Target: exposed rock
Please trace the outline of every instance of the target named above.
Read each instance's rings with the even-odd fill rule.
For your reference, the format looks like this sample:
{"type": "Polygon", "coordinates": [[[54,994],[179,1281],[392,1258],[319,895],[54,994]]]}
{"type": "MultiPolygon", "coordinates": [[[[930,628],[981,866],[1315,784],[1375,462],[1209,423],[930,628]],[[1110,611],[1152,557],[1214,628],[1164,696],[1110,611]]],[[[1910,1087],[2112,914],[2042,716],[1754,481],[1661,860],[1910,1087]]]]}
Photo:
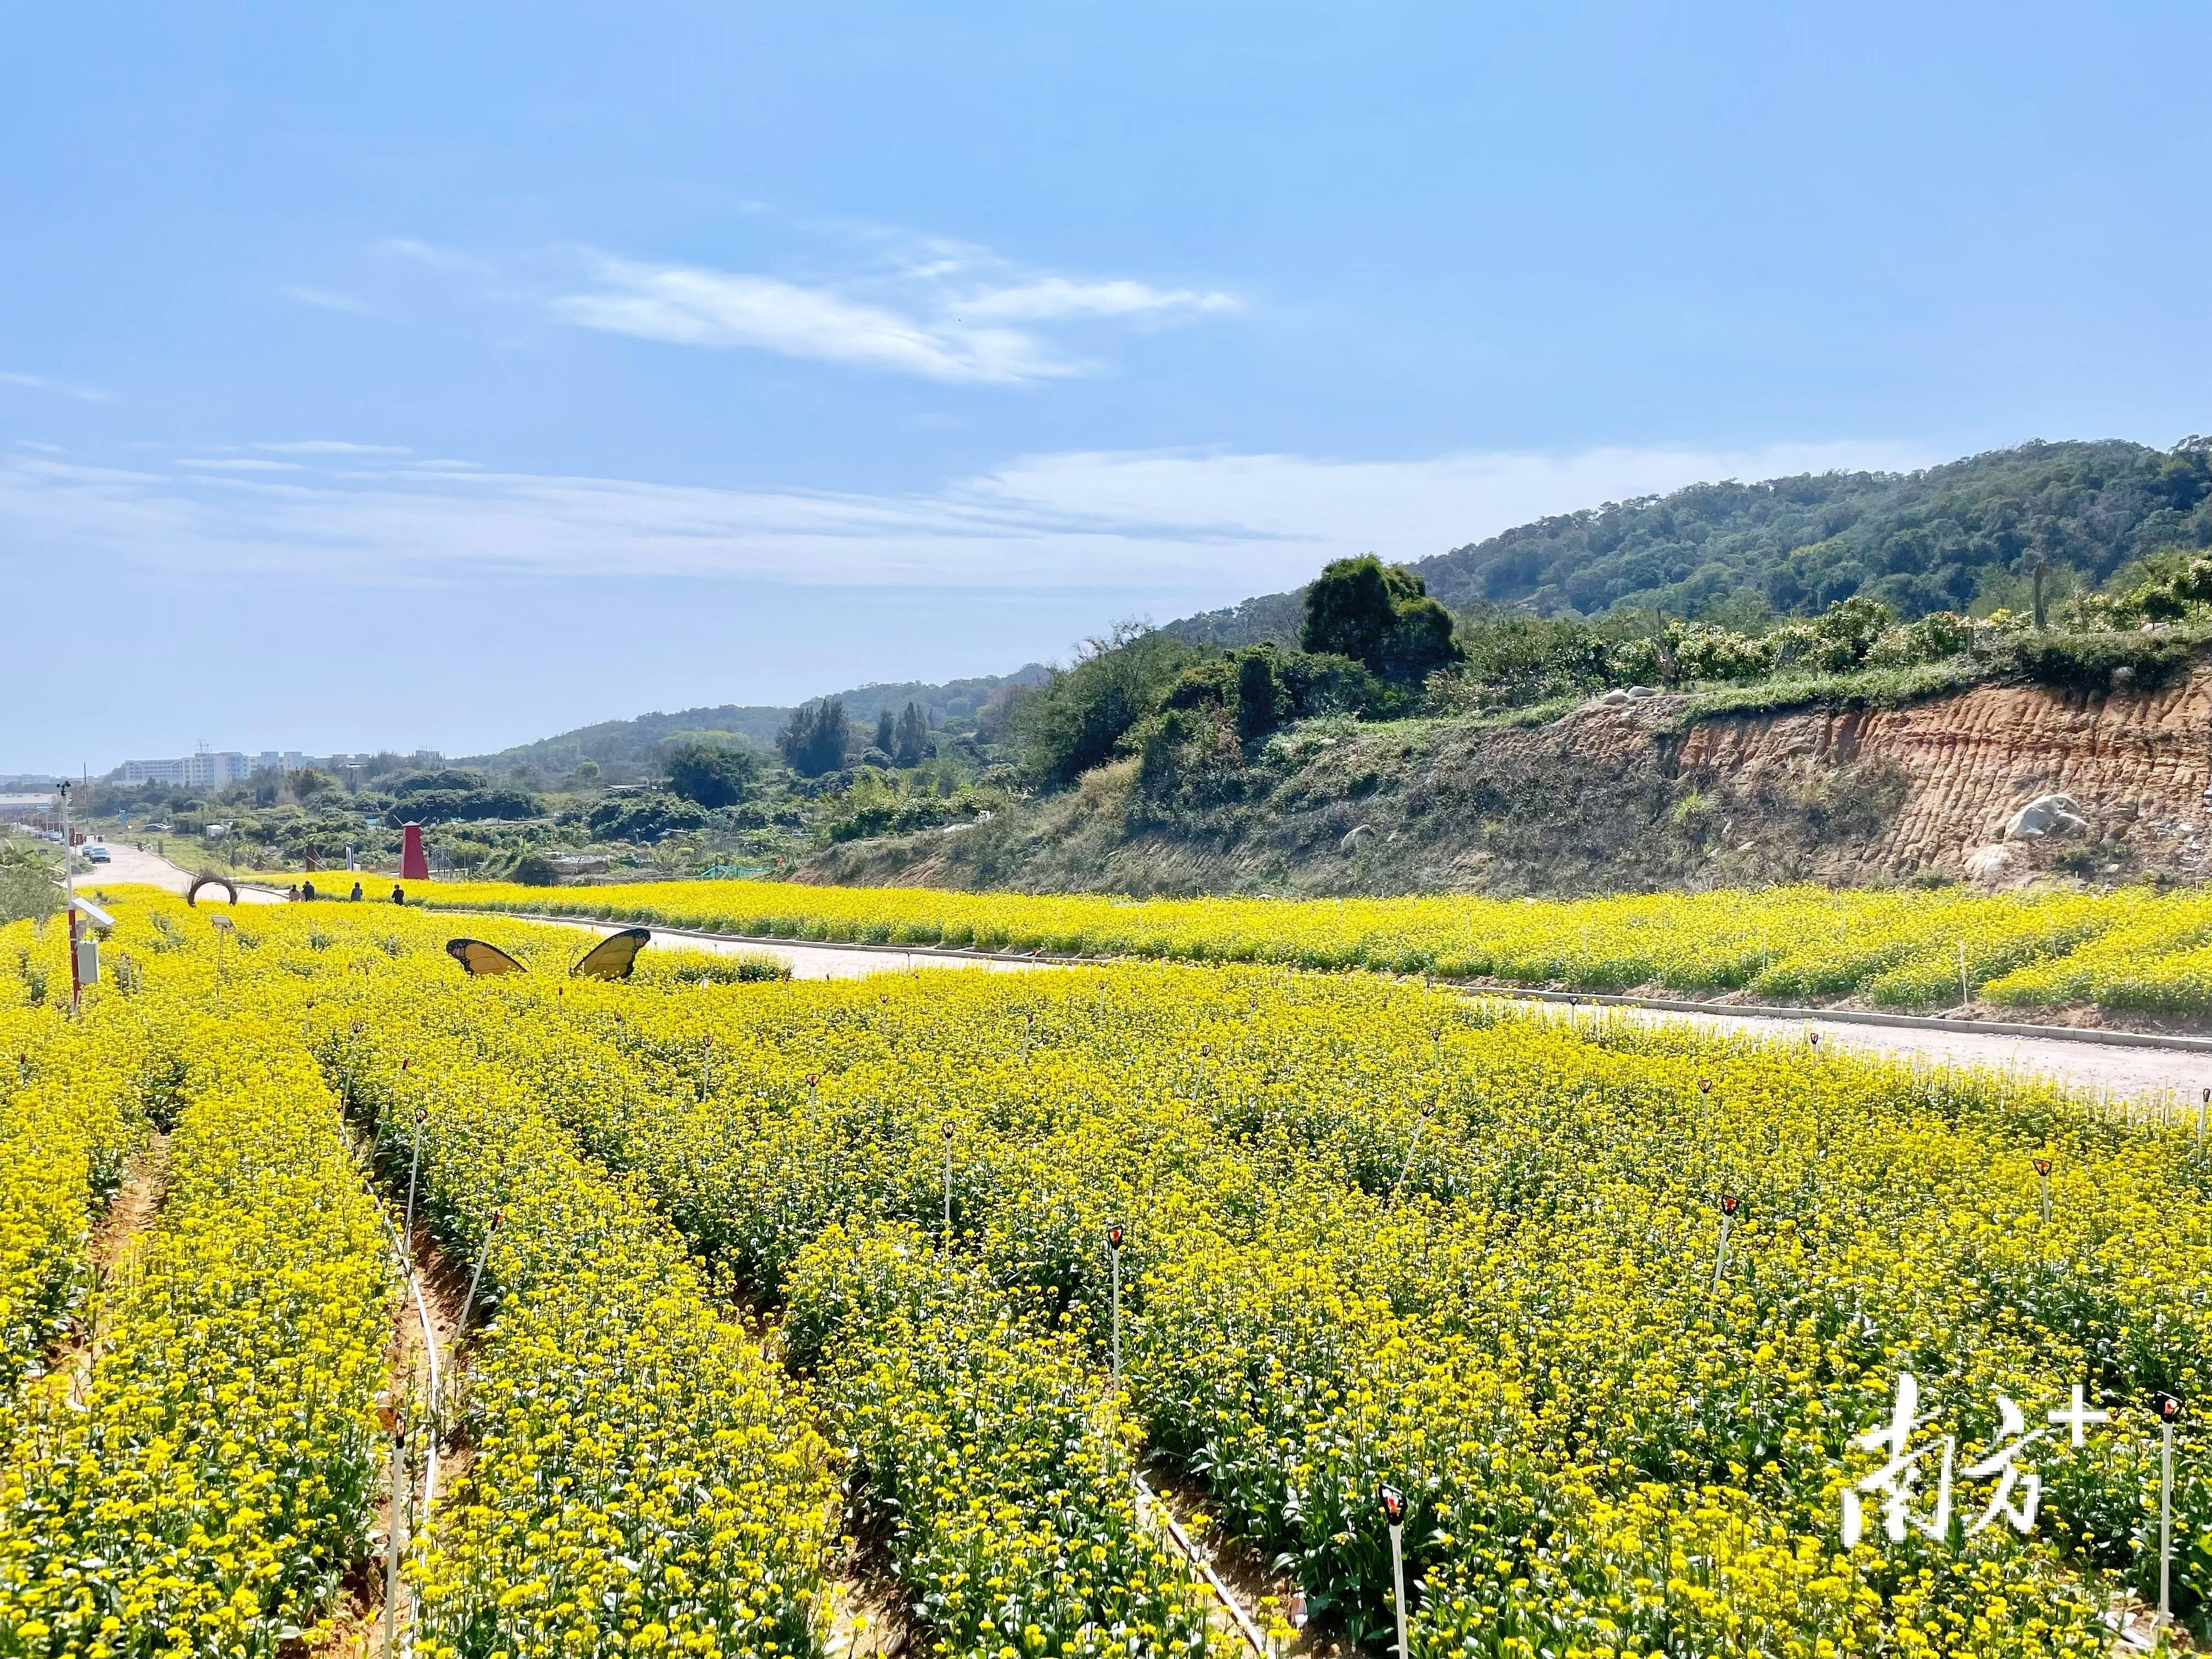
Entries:
{"type": "Polygon", "coordinates": [[[2040,839],[2047,836],[2077,834],[2090,828],[2081,813],[2079,804],[2071,795],[2054,793],[2039,796],[2014,813],[2005,825],[2003,839],[2008,842],[2040,839]]]}
{"type": "Polygon", "coordinates": [[[1532,727],[1437,722],[1417,738],[1363,731],[1277,776],[1254,772],[1243,792],[1196,825],[1166,826],[1134,810],[1134,763],[1101,769],[1115,787],[1041,798],[963,836],[846,844],[809,872],[845,881],[1141,891],[1585,893],[1770,881],[1893,882],[1948,875],[2019,885],[2051,878],[2203,880],[2212,786],[2212,664],[2199,662],[2187,676],[2130,693],[1986,684],[1900,708],[1819,708],[1684,721],[1689,700],[1678,693],[1595,699],[1564,718],[1532,727]],[[2021,810],[2052,795],[2065,798],[2041,836],[2005,838],[2021,810]]]}
{"type": "Polygon", "coordinates": [[[1615,688],[1606,691],[1597,701],[1604,707],[1617,708],[1626,705],[1631,700],[1631,695],[1626,689],[1615,688]]]}
{"type": "Polygon", "coordinates": [[[1968,853],[1964,860],[1964,873],[1970,879],[1984,885],[1996,886],[2032,867],[2017,847],[1998,842],[1979,847],[1968,853]]]}

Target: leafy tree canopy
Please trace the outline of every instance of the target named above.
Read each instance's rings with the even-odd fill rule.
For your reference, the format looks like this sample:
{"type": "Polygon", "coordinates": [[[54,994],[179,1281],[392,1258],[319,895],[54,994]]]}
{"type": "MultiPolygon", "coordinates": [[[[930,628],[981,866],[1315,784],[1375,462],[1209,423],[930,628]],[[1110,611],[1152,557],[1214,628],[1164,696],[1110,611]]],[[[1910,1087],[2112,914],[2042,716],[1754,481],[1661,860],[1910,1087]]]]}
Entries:
{"type": "MultiPolygon", "coordinates": [[[[2190,437],[2168,452],[2122,441],[2026,444],[1910,473],[1846,472],[1808,474],[1753,483],[1723,482],[1546,518],[1414,563],[1432,597],[1456,611],[1483,602],[1522,606],[1538,614],[1591,616],[1639,609],[1742,627],[1727,611],[1747,605],[1789,615],[1817,616],[1838,600],[1863,593],[1911,620],[1935,611],[2026,608],[2025,587],[2039,562],[2096,587],[2128,563],[2164,548],[2212,548],[2212,440],[2190,437]]],[[[1273,594],[1170,624],[1165,632],[1231,647],[1267,640],[1291,643],[1301,619],[1299,594],[1273,594]]]]}
{"type": "Polygon", "coordinates": [[[757,775],[757,763],[750,750],[738,744],[701,738],[681,739],[669,745],[663,757],[674,794],[708,809],[736,805],[744,799],[757,775]]]}
{"type": "Polygon", "coordinates": [[[1399,565],[1384,566],[1373,554],[1332,562],[1307,590],[1301,644],[1307,653],[1337,655],[1351,659],[1386,681],[1402,685],[1419,685],[1433,672],[1457,660],[1461,653],[1453,639],[1453,619],[1440,604],[1427,596],[1422,579],[1399,565]]]}
{"type": "Polygon", "coordinates": [[[819,776],[842,768],[851,736],[842,696],[832,696],[808,702],[794,711],[777,738],[778,747],[789,766],[805,776],[819,776]]]}

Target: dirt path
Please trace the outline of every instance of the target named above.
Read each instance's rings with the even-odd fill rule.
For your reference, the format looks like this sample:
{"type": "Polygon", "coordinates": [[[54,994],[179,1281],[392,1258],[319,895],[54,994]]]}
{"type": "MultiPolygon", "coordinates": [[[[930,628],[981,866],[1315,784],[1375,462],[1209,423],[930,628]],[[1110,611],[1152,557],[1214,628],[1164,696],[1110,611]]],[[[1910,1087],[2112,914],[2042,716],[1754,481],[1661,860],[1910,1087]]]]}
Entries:
{"type": "MultiPolygon", "coordinates": [[[[402,1536],[404,1549],[436,1513],[467,1473],[473,1450],[459,1431],[460,1387],[465,1376],[467,1349],[460,1323],[471,1262],[456,1263],[441,1250],[423,1219],[419,1204],[412,1242],[412,1277],[403,1282],[386,1351],[387,1398],[406,1401],[410,1437],[408,1504],[402,1536]],[[434,1442],[422,1433],[433,1376],[440,1385],[439,1433],[434,1442]]],[[[351,1565],[330,1613],[324,1638],[309,1650],[315,1659],[355,1659],[382,1651],[386,1573],[386,1542],[392,1522],[388,1446],[371,1522],[372,1547],[368,1558],[351,1565]]],[[[375,1188],[386,1206],[396,1258],[404,1211],[404,1174],[398,1195],[375,1188]]],[[[366,1144],[358,1142],[364,1180],[372,1180],[366,1144]]],[[[398,1622],[403,1638],[409,1626],[410,1609],[403,1601],[398,1622]]],[[[480,1308],[470,1316],[471,1326],[481,1321],[480,1308]]]]}
{"type": "Polygon", "coordinates": [[[82,1408],[97,1357],[107,1333],[109,1306],[115,1293],[135,1280],[145,1240],[166,1197],[168,1137],[155,1131],[127,1164],[120,1188],[90,1236],[87,1253],[93,1281],[81,1315],[49,1353],[46,1386],[65,1392],[73,1406],[82,1408]]]}

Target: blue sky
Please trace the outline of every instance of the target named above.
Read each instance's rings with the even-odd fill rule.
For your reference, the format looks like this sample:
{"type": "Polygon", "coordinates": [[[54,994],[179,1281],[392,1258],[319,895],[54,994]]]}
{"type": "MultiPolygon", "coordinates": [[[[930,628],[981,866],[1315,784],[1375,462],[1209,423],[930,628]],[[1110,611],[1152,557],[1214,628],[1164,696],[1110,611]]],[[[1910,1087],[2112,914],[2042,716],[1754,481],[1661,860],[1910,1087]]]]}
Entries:
{"type": "Polygon", "coordinates": [[[1072,5],[19,8],[0,66],[0,771],[106,766],[191,746],[481,750],[651,708],[792,700],[860,681],[1006,672],[1133,614],[1166,618],[1295,583],[1342,551],[1419,558],[1534,516],[1706,477],[1937,460],[2031,437],[2123,436],[2162,445],[2209,427],[2202,178],[2212,9],[2192,6],[1072,5]]]}

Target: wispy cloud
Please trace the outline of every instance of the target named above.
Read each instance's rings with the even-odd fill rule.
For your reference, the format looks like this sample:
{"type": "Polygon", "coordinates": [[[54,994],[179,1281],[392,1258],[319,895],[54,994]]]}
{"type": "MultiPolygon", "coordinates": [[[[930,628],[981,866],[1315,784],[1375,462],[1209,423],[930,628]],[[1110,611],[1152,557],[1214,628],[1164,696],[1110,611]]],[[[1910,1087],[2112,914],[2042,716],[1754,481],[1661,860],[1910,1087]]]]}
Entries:
{"type": "Polygon", "coordinates": [[[1014,382],[1079,372],[1077,365],[1058,358],[1033,336],[1015,330],[971,326],[956,317],[925,321],[881,304],[869,303],[764,276],[738,275],[688,267],[656,267],[608,259],[600,264],[596,291],[556,297],[550,308],[562,320],[591,328],[681,344],[758,348],[789,356],[894,371],[936,380],[1014,382]]]}
{"type": "Polygon", "coordinates": [[[298,464],[251,458],[183,458],[176,463],[181,466],[208,471],[237,472],[291,472],[303,470],[298,464]]]}
{"type": "Polygon", "coordinates": [[[31,456],[0,459],[0,515],[24,541],[184,570],[320,572],[339,580],[456,580],[494,574],[607,578],[706,577],[830,586],[903,584],[1024,590],[1153,587],[1167,604],[1216,604],[1304,581],[1328,558],[1371,550],[1393,558],[1417,559],[1539,516],[1719,477],[1753,478],[1839,468],[1912,468],[1935,459],[1911,446],[1879,442],[1781,446],[1746,452],[1606,449],[1560,457],[1494,453],[1382,462],[1191,451],[1066,453],[1030,457],[928,492],[870,494],[690,487],[602,478],[462,471],[426,462],[347,471],[183,475],[88,467],[31,456]]]}
{"type": "Polygon", "coordinates": [[[411,453],[406,447],[360,443],[331,440],[313,440],[256,443],[252,447],[270,453],[312,455],[403,456],[411,453]]]}
{"type": "Polygon", "coordinates": [[[366,313],[370,308],[365,302],[349,295],[326,289],[295,285],[285,285],[280,290],[285,296],[308,306],[348,313],[366,313]]]}
{"type": "Polygon", "coordinates": [[[844,227],[830,231],[846,244],[828,263],[841,274],[799,279],[780,275],[575,252],[585,281],[553,294],[544,301],[552,316],[570,325],[677,344],[765,350],[787,356],[951,383],[1018,384],[1100,371],[1096,329],[1078,352],[1051,331],[1086,324],[1151,325],[1237,312],[1243,302],[1223,290],[1161,287],[1130,277],[1086,278],[1028,270],[984,248],[943,238],[919,238],[883,227],[844,227]]]}
{"type": "Polygon", "coordinates": [[[1017,285],[981,290],[963,301],[962,310],[966,315],[1036,320],[1081,318],[1117,318],[1181,313],[1221,313],[1241,310],[1241,302],[1224,292],[1157,289],[1143,283],[1127,280],[1085,283],[1054,276],[1017,285]]]}
{"type": "Polygon", "coordinates": [[[389,238],[375,245],[380,252],[452,274],[488,278],[495,275],[495,268],[489,262],[459,251],[440,247],[415,239],[389,238]]]}
{"type": "Polygon", "coordinates": [[[45,376],[19,372],[0,371],[0,383],[31,389],[46,391],[88,402],[104,402],[110,400],[110,394],[104,391],[45,376]]]}

